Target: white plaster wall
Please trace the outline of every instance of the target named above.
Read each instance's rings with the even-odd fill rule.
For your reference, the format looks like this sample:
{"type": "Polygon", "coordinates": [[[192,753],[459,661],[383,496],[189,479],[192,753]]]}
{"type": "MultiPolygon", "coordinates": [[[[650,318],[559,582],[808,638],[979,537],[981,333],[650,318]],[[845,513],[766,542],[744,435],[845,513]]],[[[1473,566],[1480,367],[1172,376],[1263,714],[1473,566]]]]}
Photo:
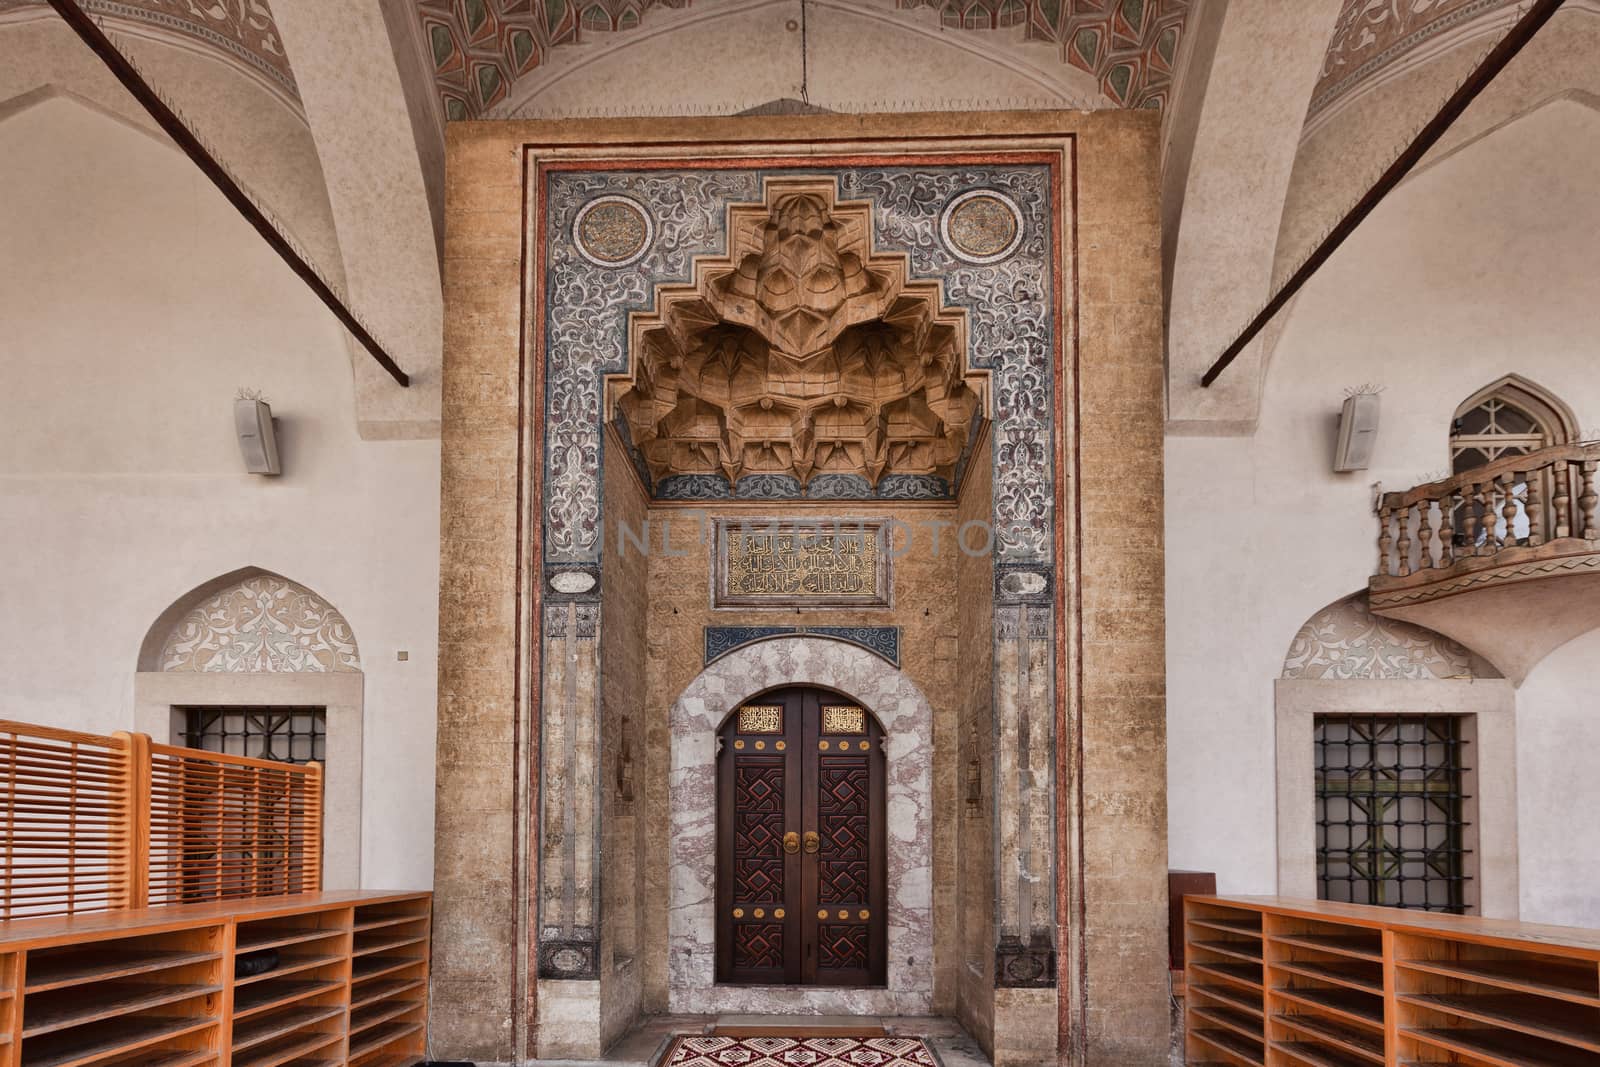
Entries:
{"type": "Polygon", "coordinates": [[[430,885],[438,553],[438,442],[362,443],[355,432],[350,363],[336,322],[182,156],[159,140],[68,98],[56,97],[0,120],[0,425],[6,428],[0,454],[0,589],[0,715],[99,732],[133,727],[133,674],[145,630],[172,601],[212,577],[252,563],[298,580],[336,604],[354,627],[365,669],[363,883],[374,888],[430,885]],[[231,425],[231,399],[241,386],[263,390],[281,420],[283,478],[244,475],[231,425]]]}
{"type": "Polygon", "coordinates": [[[1558,648],[1530,673],[1518,693],[1519,731],[1527,731],[1532,739],[1519,742],[1521,902],[1523,920],[1600,928],[1600,823],[1592,817],[1596,807],[1595,759],[1600,750],[1600,697],[1593,683],[1593,665],[1600,660],[1600,633],[1597,629],[1558,648]]]}
{"type": "MultiPolygon", "coordinates": [[[[1600,275],[1595,272],[1594,238],[1600,233],[1600,115],[1580,102],[1556,101],[1460,150],[1409,180],[1357,232],[1293,304],[1269,370],[1259,429],[1249,438],[1167,438],[1170,857],[1175,868],[1216,870],[1221,892],[1275,891],[1273,687],[1290,640],[1305,619],[1327,603],[1365,586],[1375,558],[1376,525],[1370,509],[1374,481],[1394,491],[1448,472],[1447,429],[1456,404],[1508,370],[1526,375],[1568,400],[1585,428],[1600,427],[1600,377],[1595,370],[1600,324],[1600,275]],[[1382,424],[1372,470],[1348,475],[1330,474],[1337,415],[1346,386],[1383,385],[1382,424]]],[[[1584,891],[1577,869],[1542,863],[1537,848],[1523,853],[1522,900],[1535,911],[1584,891]]],[[[1563,756],[1562,712],[1553,704],[1517,727],[1519,758],[1537,766],[1563,756]]],[[[1538,789],[1530,787],[1521,802],[1523,835],[1561,834],[1538,789]]],[[[1576,697],[1585,683],[1571,670],[1553,660],[1538,670],[1540,691],[1576,697]]],[[[1571,812],[1600,800],[1594,785],[1576,783],[1564,796],[1571,812]]],[[[1525,767],[1518,777],[1527,786],[1536,779],[1525,767]]]]}

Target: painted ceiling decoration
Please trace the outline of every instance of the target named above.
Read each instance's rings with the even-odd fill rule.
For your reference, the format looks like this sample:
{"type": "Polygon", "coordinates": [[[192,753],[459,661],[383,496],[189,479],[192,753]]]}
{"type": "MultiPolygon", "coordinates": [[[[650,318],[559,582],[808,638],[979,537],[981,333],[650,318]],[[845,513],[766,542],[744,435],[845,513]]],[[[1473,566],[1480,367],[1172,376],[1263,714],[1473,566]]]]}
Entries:
{"type": "Polygon", "coordinates": [[[1446,34],[1459,31],[1480,20],[1490,19],[1519,7],[1519,0],[1409,0],[1405,4],[1388,0],[1345,0],[1334,30],[1308,112],[1308,123],[1342,100],[1352,97],[1358,89],[1376,82],[1385,70],[1446,34]]]}
{"type": "MultiPolygon", "coordinates": [[[[687,7],[690,0],[416,0],[423,44],[434,67],[436,89],[447,121],[478,118],[509,96],[515,81],[547,61],[554,47],[577,43],[586,35],[636,29],[650,9],[687,7]]],[[[1193,0],[895,0],[901,8],[933,7],[947,28],[988,30],[1021,26],[1028,39],[1056,42],[1063,61],[1094,75],[1105,95],[1119,106],[1162,109],[1170,95],[1182,35],[1193,0]]]]}
{"type": "Polygon", "coordinates": [[[999,29],[1023,25],[1027,39],[1057,43],[1063,61],[1094,76],[1103,94],[1121,107],[1163,109],[1170,95],[1182,34],[1192,8],[1191,0],[896,0],[901,8],[932,7],[939,9],[942,24],[949,29],[999,29]]]}
{"type": "MultiPolygon", "coordinates": [[[[236,67],[267,83],[276,93],[299,106],[298,91],[280,35],[267,0],[77,0],[82,10],[102,21],[108,30],[124,27],[143,36],[161,37],[170,34],[186,43],[199,41],[236,67]]],[[[55,17],[46,0],[0,0],[0,18],[13,12],[55,17]]]]}
{"type": "MultiPolygon", "coordinates": [[[[923,480],[947,497],[986,400],[987,376],[966,369],[966,312],[944,307],[939,281],[910,278],[905,255],[872,252],[872,214],[866,202],[837,203],[831,178],[769,182],[767,200],[731,208],[729,256],[698,262],[692,283],[658,287],[654,310],[630,321],[631,375],[611,381],[612,407],[654,486],[711,475],[738,486],[744,478],[781,480],[802,494],[815,482],[850,481],[875,494],[891,483],[923,480]]],[[[1011,254],[1021,239],[1021,211],[1002,194],[984,190],[952,202],[946,233],[957,257],[986,263],[1011,254]]],[[[643,208],[625,197],[611,195],[580,211],[574,231],[580,253],[600,263],[625,264],[648,242],[643,208]],[[615,214],[596,234],[585,233],[585,222],[604,210],[615,214]],[[583,248],[595,236],[606,245],[602,256],[583,248]]]]}

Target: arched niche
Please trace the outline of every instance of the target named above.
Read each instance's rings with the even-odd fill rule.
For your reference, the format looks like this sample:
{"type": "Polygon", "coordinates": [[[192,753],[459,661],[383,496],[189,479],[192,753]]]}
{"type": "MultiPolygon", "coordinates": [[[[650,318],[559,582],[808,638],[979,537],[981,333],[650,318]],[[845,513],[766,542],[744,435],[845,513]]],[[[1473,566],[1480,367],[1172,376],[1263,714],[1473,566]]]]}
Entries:
{"type": "Polygon", "coordinates": [[[670,712],[670,766],[669,1011],[678,1012],[925,1014],[932,1012],[933,954],[932,862],[932,708],[923,692],[903,673],[863,648],[825,637],[806,635],[774,639],[738,649],[709,664],[680,695],[670,712]],[[886,989],[806,988],[716,985],[714,979],[715,928],[716,736],[729,714],[755,694],[786,685],[820,687],[850,697],[874,715],[887,734],[888,912],[889,963],[886,989]]]}
{"type": "Polygon", "coordinates": [[[142,641],[134,680],[135,728],[162,744],[184,745],[190,709],[318,709],[324,714],[324,890],[360,888],[364,682],[358,645],[347,619],[332,602],[291,578],[250,565],[216,577],[182,594],[157,616],[142,641]]]}
{"type": "Polygon", "coordinates": [[[1466,903],[1470,912],[1496,918],[1517,918],[1519,906],[1516,770],[1515,689],[1491,665],[1466,647],[1425,627],[1372,615],[1364,590],[1342,598],[1314,613],[1296,632],[1275,685],[1277,891],[1279,895],[1315,899],[1319,894],[1317,717],[1391,717],[1448,716],[1458,718],[1463,792],[1461,816],[1466,854],[1466,903]]]}
{"type": "Polygon", "coordinates": [[[1286,654],[1281,677],[1287,679],[1365,680],[1384,679],[1425,680],[1501,677],[1493,667],[1458,642],[1421,626],[1371,614],[1365,592],[1344,597],[1313,614],[1295,635],[1286,654]]]}
{"type": "Polygon", "coordinates": [[[250,673],[327,673],[360,670],[360,652],[350,624],[336,607],[302,584],[259,567],[245,567],[206,582],[173,602],[156,620],[142,642],[139,658],[140,671],[250,673]]]}

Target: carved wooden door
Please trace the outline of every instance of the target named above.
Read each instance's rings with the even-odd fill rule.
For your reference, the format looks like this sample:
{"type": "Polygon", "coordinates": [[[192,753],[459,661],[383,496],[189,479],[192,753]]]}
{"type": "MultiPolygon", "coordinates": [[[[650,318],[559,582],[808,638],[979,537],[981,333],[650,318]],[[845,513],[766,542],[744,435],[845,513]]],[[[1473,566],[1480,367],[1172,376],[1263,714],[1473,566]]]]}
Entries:
{"type": "Polygon", "coordinates": [[[882,985],[886,983],[886,843],[883,733],[874,718],[854,702],[822,689],[789,688],[767,693],[738,707],[719,733],[716,885],[718,982],[747,984],[882,985]]]}

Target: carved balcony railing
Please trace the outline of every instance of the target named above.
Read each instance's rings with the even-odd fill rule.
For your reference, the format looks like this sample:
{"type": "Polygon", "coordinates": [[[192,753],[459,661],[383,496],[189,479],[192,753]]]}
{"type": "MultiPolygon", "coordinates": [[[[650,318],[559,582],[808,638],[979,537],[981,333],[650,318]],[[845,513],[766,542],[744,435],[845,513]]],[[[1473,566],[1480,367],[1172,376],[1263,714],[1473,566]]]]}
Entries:
{"type": "Polygon", "coordinates": [[[1518,682],[1537,660],[1560,643],[1600,623],[1600,606],[1590,587],[1600,581],[1600,523],[1597,519],[1600,442],[1556,446],[1505,459],[1403,492],[1384,494],[1379,503],[1378,566],[1369,583],[1369,602],[1374,613],[1415,622],[1458,639],[1518,682]]]}

